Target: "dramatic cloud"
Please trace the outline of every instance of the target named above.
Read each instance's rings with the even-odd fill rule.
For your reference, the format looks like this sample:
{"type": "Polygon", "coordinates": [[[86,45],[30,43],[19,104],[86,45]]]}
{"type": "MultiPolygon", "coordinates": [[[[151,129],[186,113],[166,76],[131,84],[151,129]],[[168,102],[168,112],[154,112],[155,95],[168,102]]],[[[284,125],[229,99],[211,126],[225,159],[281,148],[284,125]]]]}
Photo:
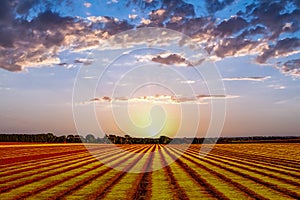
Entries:
{"type": "Polygon", "coordinates": [[[299,52],[300,50],[300,39],[296,38],[286,38],[282,40],[281,40],[272,48],[265,50],[262,54],[258,56],[256,60],[260,63],[265,63],[268,59],[272,57],[276,57],[290,55],[296,53],[293,51],[299,52]]]}
{"type": "Polygon", "coordinates": [[[181,55],[172,53],[164,52],[166,53],[156,54],[152,55],[152,54],[139,55],[135,55],[135,57],[137,60],[137,62],[151,62],[149,61],[155,62],[166,65],[180,66],[187,67],[195,66],[202,63],[204,60],[204,59],[189,61],[181,55]]]}
{"type": "Polygon", "coordinates": [[[192,97],[187,97],[172,95],[173,96],[167,95],[160,95],[158,94],[154,96],[148,96],[130,97],[132,98],[124,97],[115,97],[113,98],[105,96],[100,98],[98,97],[90,99],[89,101],[84,103],[85,104],[93,102],[99,103],[110,102],[114,101],[115,102],[121,102],[136,103],[140,102],[151,103],[174,104],[186,103],[199,104],[207,104],[207,100],[214,99],[230,99],[237,98],[240,96],[228,95],[199,95],[192,97]]]}
{"type": "Polygon", "coordinates": [[[228,20],[224,20],[221,24],[216,27],[215,34],[219,35],[223,37],[224,36],[232,35],[232,34],[237,32],[243,29],[248,26],[248,24],[244,18],[234,16],[228,20]]]}
{"type": "Polygon", "coordinates": [[[180,65],[189,66],[193,66],[192,63],[191,63],[181,56],[177,54],[170,54],[166,56],[164,54],[164,57],[160,55],[156,56],[158,57],[153,57],[152,60],[153,62],[157,62],[162,64],[171,65],[180,65]]]}
{"type": "MultiPolygon", "coordinates": [[[[0,68],[12,71],[20,71],[27,67],[54,64],[59,64],[61,52],[66,51],[72,52],[89,50],[98,46],[103,41],[120,32],[141,27],[164,27],[187,34],[197,44],[201,45],[209,54],[212,58],[219,59],[230,56],[236,56],[255,55],[257,64],[263,64],[275,59],[279,59],[288,55],[293,55],[300,52],[300,40],[299,36],[300,26],[300,14],[299,1],[250,1],[243,5],[237,6],[235,0],[214,1],[206,1],[202,17],[195,14],[200,10],[194,2],[180,0],[176,1],[159,0],[147,1],[134,1],[126,3],[119,1],[113,1],[109,4],[102,4],[109,9],[124,9],[125,17],[120,19],[110,16],[101,16],[103,15],[84,17],[70,16],[63,11],[56,12],[57,8],[62,5],[72,8],[76,4],[69,0],[52,1],[44,0],[17,0],[13,1],[3,0],[0,3],[0,68]]],[[[190,66],[194,65],[178,54],[171,54],[167,57],[157,56],[152,61],[168,65],[179,64],[190,66]]],[[[279,69],[284,73],[294,75],[299,75],[297,61],[287,60],[279,69]]],[[[88,10],[96,3],[86,1],[81,6],[88,10]]]]}
{"type": "Polygon", "coordinates": [[[266,76],[264,77],[242,77],[228,78],[224,78],[221,80],[228,81],[264,81],[271,78],[271,76],[266,76]]]}
{"type": "Polygon", "coordinates": [[[300,77],[300,59],[294,59],[296,60],[291,60],[284,63],[282,67],[279,69],[284,73],[292,74],[292,75],[300,77]]]}
{"type": "Polygon", "coordinates": [[[1,55],[0,62],[0,67],[4,68],[10,71],[20,71],[23,67],[30,66],[54,64],[59,64],[59,52],[64,48],[70,48],[70,44],[75,48],[80,46],[84,43],[89,43],[89,36],[91,32],[79,22],[74,22],[74,20],[68,17],[61,17],[56,13],[49,11],[41,13],[34,19],[29,22],[19,19],[20,20],[15,20],[13,26],[0,26],[0,51],[1,55]],[[88,39],[83,39],[85,34],[88,39]]]}
{"type": "Polygon", "coordinates": [[[94,62],[93,61],[92,59],[80,58],[78,59],[77,59],[73,62],[76,63],[81,63],[85,65],[90,65],[94,62]]]}
{"type": "Polygon", "coordinates": [[[101,98],[94,98],[89,101],[91,102],[110,102],[113,100],[109,97],[105,96],[101,98]]]}

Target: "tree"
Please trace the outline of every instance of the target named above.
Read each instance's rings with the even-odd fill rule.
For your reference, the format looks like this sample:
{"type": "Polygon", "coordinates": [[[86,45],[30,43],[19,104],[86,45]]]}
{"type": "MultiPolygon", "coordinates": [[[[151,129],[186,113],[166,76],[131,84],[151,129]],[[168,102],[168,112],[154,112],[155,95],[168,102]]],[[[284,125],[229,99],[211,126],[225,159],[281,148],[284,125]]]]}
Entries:
{"type": "Polygon", "coordinates": [[[74,143],[75,142],[75,138],[74,135],[68,135],[66,139],[67,143],[74,143]]]}
{"type": "Polygon", "coordinates": [[[171,142],[173,140],[169,138],[170,137],[164,136],[160,136],[159,141],[160,144],[167,144],[171,142]]]}
{"type": "Polygon", "coordinates": [[[89,143],[96,143],[96,139],[94,135],[92,134],[88,134],[85,139],[86,139],[86,142],[89,143]]]}
{"type": "Polygon", "coordinates": [[[130,135],[125,135],[125,142],[123,143],[127,144],[131,144],[132,142],[132,140],[130,139],[132,139],[130,135]]]}
{"type": "Polygon", "coordinates": [[[105,135],[102,140],[104,142],[102,143],[108,144],[112,143],[111,142],[106,134],[105,135]]]}
{"type": "Polygon", "coordinates": [[[53,133],[47,133],[46,136],[46,141],[49,143],[55,142],[54,141],[56,137],[56,135],[55,137],[53,133]]]}
{"type": "Polygon", "coordinates": [[[85,137],[80,135],[79,137],[81,142],[84,143],[86,143],[87,142],[85,138],[85,137]]]}
{"type": "Polygon", "coordinates": [[[108,136],[108,140],[109,139],[111,143],[116,144],[116,140],[117,140],[115,135],[111,134],[108,136]]]}
{"type": "Polygon", "coordinates": [[[77,135],[75,135],[74,138],[74,143],[82,143],[81,136],[77,135]]]}
{"type": "Polygon", "coordinates": [[[104,143],[104,139],[97,137],[96,139],[96,143],[103,144],[104,143]]]}
{"type": "Polygon", "coordinates": [[[61,143],[65,143],[66,141],[66,136],[63,135],[63,136],[56,137],[55,143],[56,142],[61,143]]]}

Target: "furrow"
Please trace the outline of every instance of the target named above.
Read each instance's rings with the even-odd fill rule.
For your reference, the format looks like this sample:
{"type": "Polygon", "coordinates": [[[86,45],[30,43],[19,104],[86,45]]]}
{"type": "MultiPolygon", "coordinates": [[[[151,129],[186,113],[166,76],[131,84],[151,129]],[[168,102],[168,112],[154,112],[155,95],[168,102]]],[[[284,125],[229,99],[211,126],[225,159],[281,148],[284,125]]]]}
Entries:
{"type": "MultiPolygon", "coordinates": [[[[293,168],[294,170],[299,172],[300,166],[300,162],[295,161],[287,159],[281,158],[274,158],[266,156],[254,154],[250,155],[252,154],[241,152],[235,152],[233,153],[239,157],[248,158],[254,160],[260,160],[266,163],[271,163],[276,165],[280,165],[293,168]]],[[[222,152],[218,151],[218,152],[228,154],[232,153],[231,151],[225,150],[220,151],[222,152]]]]}
{"type": "MultiPolygon", "coordinates": [[[[47,185],[41,190],[32,194],[28,197],[25,199],[56,199],[63,195],[64,194],[69,192],[73,189],[79,187],[83,182],[87,182],[96,176],[102,175],[111,170],[112,169],[103,164],[100,164],[102,165],[96,168],[91,165],[88,165],[81,168],[83,169],[76,169],[72,171],[66,173],[69,173],[67,174],[61,174],[59,178],[58,180],[57,178],[58,183],[54,184],[47,185]],[[84,170],[86,171],[77,176],[72,176],[74,172],[79,170],[84,170]],[[87,168],[91,168],[92,167],[93,168],[89,170],[85,170],[87,168]],[[70,176],[72,177],[67,177],[70,176]]],[[[124,155],[127,154],[121,151],[120,152],[113,155],[109,155],[104,158],[103,156],[102,161],[109,162],[113,162],[119,158],[119,157],[124,155]]]]}
{"type": "MultiPolygon", "coordinates": [[[[185,153],[182,157],[186,158],[191,155],[193,161],[196,162],[196,161],[200,162],[203,166],[205,161],[211,169],[211,167],[218,168],[214,171],[225,171],[230,172],[244,178],[246,178],[262,186],[269,188],[269,190],[264,190],[260,195],[264,196],[263,193],[267,195],[273,195],[273,199],[275,197],[279,198],[281,196],[286,199],[290,198],[294,198],[298,199],[299,198],[299,194],[293,190],[290,190],[282,187],[282,183],[275,184],[271,181],[269,177],[263,177],[254,173],[251,173],[247,170],[231,167],[227,165],[220,162],[215,162],[206,158],[201,157],[201,158],[197,155],[191,154],[187,152],[185,152],[185,153]]],[[[259,187],[260,190],[263,187],[259,187]]],[[[258,191],[256,190],[252,189],[254,190],[252,191],[258,191]]],[[[237,181],[240,182],[241,180],[237,181]]]]}
{"type": "Polygon", "coordinates": [[[129,195],[130,200],[131,199],[149,199],[151,196],[151,188],[152,182],[151,178],[152,176],[152,172],[151,172],[155,154],[155,149],[158,147],[155,145],[153,145],[153,147],[150,152],[150,154],[143,168],[142,173],[141,172],[137,180],[133,185],[137,186],[130,191],[134,192],[133,196],[129,195]]]}
{"type": "Polygon", "coordinates": [[[171,185],[173,196],[174,199],[178,199],[182,200],[184,199],[188,199],[188,197],[186,193],[182,187],[179,184],[175,177],[173,172],[172,171],[170,166],[169,166],[165,156],[162,151],[165,149],[165,146],[159,150],[159,153],[161,158],[162,166],[164,166],[163,170],[164,170],[168,180],[170,186],[171,185]]]}
{"type": "MultiPolygon", "coordinates": [[[[224,195],[231,195],[230,197],[225,197],[231,199],[233,198],[238,199],[245,199],[243,198],[252,199],[261,199],[265,200],[267,199],[251,190],[250,191],[248,187],[241,184],[237,181],[232,180],[230,176],[228,177],[223,174],[218,172],[217,170],[213,170],[207,166],[198,163],[184,154],[176,162],[178,162],[185,166],[188,170],[192,172],[194,178],[201,182],[202,180],[198,178],[202,176],[203,176],[202,179],[206,179],[208,181],[214,177],[218,178],[219,179],[215,180],[216,184],[210,183],[216,187],[217,183],[218,184],[221,185],[220,189],[224,190],[223,192],[219,191],[224,195]],[[225,188],[227,184],[230,187],[225,188]],[[232,194],[228,194],[228,192],[232,192],[232,194]],[[226,193],[227,190],[227,194],[226,193]]],[[[181,154],[173,148],[169,148],[173,153],[177,154],[181,154]]],[[[224,197],[217,197],[222,199],[224,197]]],[[[215,188],[215,191],[219,189],[215,188]]]]}
{"type": "MultiPolygon", "coordinates": [[[[137,158],[135,158],[132,162],[128,164],[123,168],[121,172],[120,172],[110,180],[99,190],[95,193],[90,196],[89,195],[89,199],[110,199],[110,197],[106,195],[111,195],[116,196],[117,194],[113,191],[118,191],[120,189],[118,187],[117,190],[113,190],[117,188],[113,188],[123,179],[126,180],[125,176],[128,175],[134,175],[134,181],[137,177],[137,174],[135,173],[127,173],[142,161],[141,160],[145,157],[146,153],[150,151],[150,153],[152,148],[153,150],[153,146],[151,145],[145,145],[147,148],[140,153],[137,158]]],[[[123,193],[119,196],[123,196],[129,193],[129,190],[126,190],[124,187],[127,185],[125,184],[120,183],[119,185],[123,186],[122,188],[123,192],[120,193],[123,193]]],[[[131,183],[131,185],[133,181],[129,178],[127,181],[131,183]]],[[[129,189],[131,189],[131,187],[129,184],[129,189]]],[[[143,167],[144,167],[146,163],[145,163],[143,167]]]]}
{"type": "MultiPolygon", "coordinates": [[[[22,186],[26,187],[26,185],[30,184],[34,184],[34,183],[42,180],[43,179],[54,176],[59,174],[68,172],[69,171],[77,168],[82,167],[91,163],[99,161],[96,158],[92,157],[91,156],[88,160],[79,162],[80,163],[77,162],[74,164],[63,166],[65,167],[56,168],[47,171],[41,174],[36,173],[38,174],[31,175],[28,179],[24,178],[26,180],[20,179],[18,179],[14,181],[9,182],[9,185],[5,184],[4,185],[4,186],[0,188],[0,192],[2,193],[6,193],[10,191],[11,190],[19,188],[22,186]]],[[[109,155],[104,155],[104,158],[111,156],[111,154],[107,154],[109,155]]]]}
{"type": "Polygon", "coordinates": [[[90,191],[95,191],[99,193],[99,188],[101,191],[104,186],[116,176],[120,172],[114,169],[113,167],[122,166],[120,165],[125,165],[125,166],[137,156],[137,154],[145,150],[148,147],[140,147],[134,152],[129,153],[127,152],[122,151],[122,154],[118,156],[118,159],[113,159],[107,162],[111,162],[111,167],[110,167],[101,173],[98,173],[91,176],[88,176],[65,190],[56,195],[51,199],[76,199],[81,198],[87,199],[91,198],[88,195],[92,192],[90,191]]]}
{"type": "MultiPolygon", "coordinates": [[[[41,161],[34,161],[36,162],[28,161],[31,163],[26,164],[25,165],[23,161],[20,165],[16,165],[16,162],[12,168],[6,168],[5,172],[1,173],[0,172],[0,177],[6,176],[7,175],[14,174],[26,171],[29,171],[36,168],[46,167],[50,165],[57,164],[61,162],[75,158],[84,157],[88,155],[91,155],[91,153],[86,150],[86,152],[79,154],[72,155],[66,154],[62,156],[56,157],[51,157],[47,159],[41,159],[41,161]],[[55,160],[55,162],[52,161],[55,160]]],[[[94,154],[97,151],[105,152],[104,150],[109,148],[107,147],[103,148],[97,148],[94,150],[94,154]]],[[[109,149],[110,151],[111,149],[111,148],[109,149]]]]}
{"type": "Polygon", "coordinates": [[[187,164],[186,165],[186,160],[183,160],[183,155],[177,153],[180,157],[179,156],[177,160],[175,155],[171,153],[171,148],[173,147],[167,147],[166,150],[167,154],[174,159],[176,159],[175,163],[178,163],[182,170],[187,172],[190,176],[193,179],[200,185],[204,188],[206,188],[207,192],[211,194],[214,197],[218,199],[231,199],[227,197],[227,193],[229,192],[230,194],[230,191],[226,190],[226,192],[221,192],[220,188],[221,189],[225,188],[224,184],[220,185],[220,182],[223,182],[223,180],[217,177],[213,176],[202,168],[201,173],[199,173],[187,164]]]}
{"type": "MultiPolygon", "coordinates": [[[[292,174],[286,173],[282,173],[282,172],[267,168],[267,166],[263,167],[247,162],[233,160],[222,157],[218,157],[214,155],[206,155],[206,158],[208,158],[217,162],[219,162],[233,166],[239,168],[253,172],[264,176],[268,176],[270,177],[289,184],[300,187],[300,181],[299,176],[292,174]]],[[[188,150],[187,152],[191,152],[193,154],[197,154],[197,152],[188,150]]]]}
{"type": "MultiPolygon", "coordinates": [[[[289,166],[281,165],[280,163],[274,162],[267,162],[263,160],[259,159],[258,160],[254,153],[254,156],[249,155],[249,156],[238,155],[231,151],[228,151],[227,149],[226,153],[222,153],[220,149],[219,150],[218,145],[216,145],[213,150],[209,153],[209,155],[216,156],[220,156],[226,158],[241,160],[247,162],[254,163],[252,164],[257,164],[258,166],[262,166],[263,168],[268,167],[287,174],[287,175],[292,174],[298,176],[299,176],[300,171],[299,168],[297,168],[289,166]]],[[[195,144],[195,146],[191,146],[190,150],[191,149],[198,152],[199,155],[200,147],[199,145],[196,146],[195,144]]]]}

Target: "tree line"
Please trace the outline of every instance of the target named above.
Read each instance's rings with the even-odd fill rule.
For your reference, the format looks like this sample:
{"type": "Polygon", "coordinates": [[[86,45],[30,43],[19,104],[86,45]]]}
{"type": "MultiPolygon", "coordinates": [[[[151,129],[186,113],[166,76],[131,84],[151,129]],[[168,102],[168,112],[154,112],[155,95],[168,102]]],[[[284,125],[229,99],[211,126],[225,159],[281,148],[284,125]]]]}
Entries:
{"type": "Polygon", "coordinates": [[[42,133],[40,134],[0,134],[0,142],[23,142],[46,143],[85,143],[114,144],[166,144],[170,143],[177,144],[192,144],[215,143],[220,143],[224,144],[229,143],[251,143],[274,142],[300,142],[300,137],[288,136],[265,136],[243,137],[233,137],[229,138],[224,137],[216,138],[170,138],[166,136],[161,136],[158,138],[140,138],[132,137],[128,135],[122,136],[117,136],[113,134],[107,135],[101,138],[95,137],[92,133],[85,136],[68,134],[70,135],[57,136],[52,133],[42,133]]]}
{"type": "Polygon", "coordinates": [[[66,135],[61,136],[57,136],[52,133],[43,133],[39,134],[0,134],[0,142],[23,142],[46,143],[92,143],[111,144],[109,143],[118,144],[166,144],[172,141],[171,140],[170,138],[165,136],[161,136],[160,138],[137,138],[131,137],[128,135],[123,136],[125,137],[120,136],[112,135],[114,134],[106,135],[100,139],[100,137],[96,137],[92,134],[89,134],[84,137],[85,136],[77,135],[72,135],[72,134],[65,136],[66,135]]]}

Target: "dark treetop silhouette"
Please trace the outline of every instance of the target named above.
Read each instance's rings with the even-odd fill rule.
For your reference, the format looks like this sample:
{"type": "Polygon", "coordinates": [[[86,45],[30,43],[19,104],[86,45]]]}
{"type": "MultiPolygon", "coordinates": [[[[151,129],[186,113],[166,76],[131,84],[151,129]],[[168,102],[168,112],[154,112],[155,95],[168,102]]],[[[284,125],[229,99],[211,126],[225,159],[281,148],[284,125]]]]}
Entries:
{"type": "Polygon", "coordinates": [[[276,143],[285,142],[300,142],[300,137],[292,136],[265,136],[243,137],[236,137],[228,138],[230,137],[212,138],[170,138],[166,136],[161,136],[158,138],[140,138],[132,137],[128,135],[122,136],[117,136],[113,134],[106,135],[102,138],[96,137],[92,134],[88,134],[84,137],[80,135],[69,135],[57,136],[52,133],[43,133],[39,134],[0,134],[0,142],[24,142],[47,143],[83,143],[116,144],[167,144],[171,142],[175,144],[191,144],[214,143],[222,143],[220,144],[229,143],[267,143],[278,142],[276,143]]]}

